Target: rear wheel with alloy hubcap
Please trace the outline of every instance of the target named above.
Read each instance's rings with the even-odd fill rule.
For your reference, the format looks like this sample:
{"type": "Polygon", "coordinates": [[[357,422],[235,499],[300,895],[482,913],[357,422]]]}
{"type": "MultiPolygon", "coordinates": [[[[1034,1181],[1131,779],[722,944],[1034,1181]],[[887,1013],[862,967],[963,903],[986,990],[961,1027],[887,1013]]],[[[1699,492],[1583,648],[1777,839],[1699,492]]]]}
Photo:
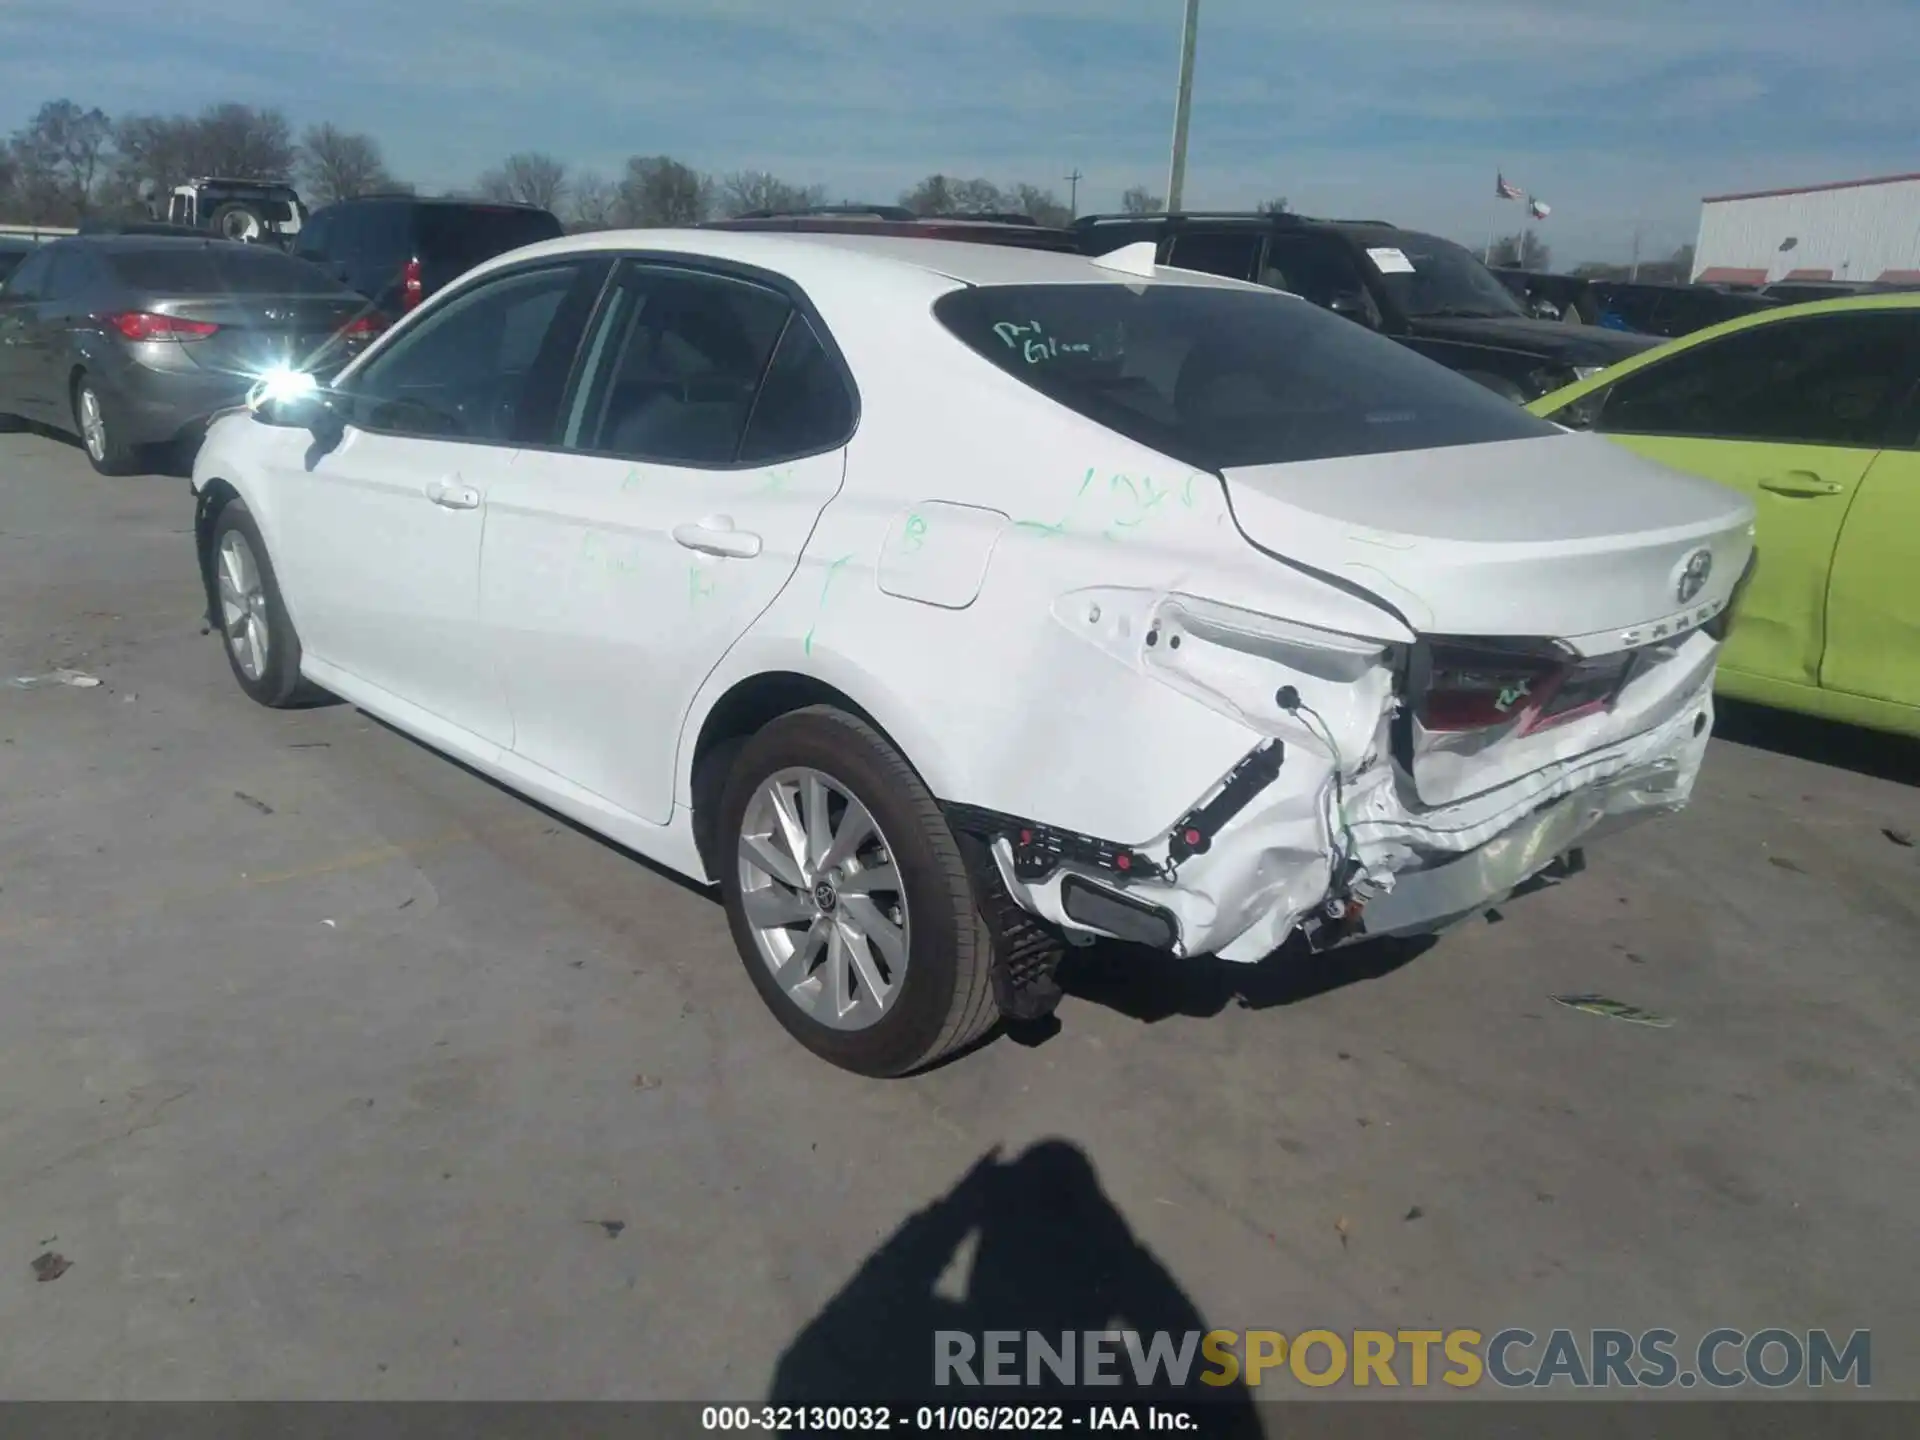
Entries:
{"type": "Polygon", "coordinates": [[[990,977],[992,948],[960,850],[936,802],[905,760],[870,726],[843,711],[819,705],[780,717],[749,739],[734,762],[720,806],[721,884],[732,931],[754,984],[786,1029],[821,1058],[858,1073],[889,1077],[918,1069],[980,1038],[998,1018],[990,977]]]}
{"type": "Polygon", "coordinates": [[[137,469],[138,450],[122,440],[120,428],[110,406],[89,375],[82,374],[74,381],[72,396],[75,427],[91,464],[99,474],[122,477],[137,469]]]}

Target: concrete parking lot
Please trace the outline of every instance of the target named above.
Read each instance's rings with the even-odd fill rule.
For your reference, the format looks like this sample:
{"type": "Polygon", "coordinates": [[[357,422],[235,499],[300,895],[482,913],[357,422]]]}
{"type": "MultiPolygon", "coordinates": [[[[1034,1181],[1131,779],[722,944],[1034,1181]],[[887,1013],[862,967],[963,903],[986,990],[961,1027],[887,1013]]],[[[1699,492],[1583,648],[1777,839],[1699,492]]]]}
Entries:
{"type": "Polygon", "coordinates": [[[344,705],[273,714],[245,700],[200,621],[183,478],[99,479],[67,443],[0,437],[0,1396],[47,1397],[755,1398],[816,1390],[833,1367],[925,1380],[932,1327],[1549,1328],[1871,1328],[1875,1392],[1920,1397],[1920,1107],[1920,758],[1911,744],[1748,712],[1728,715],[1688,812],[1594,848],[1588,873],[1415,955],[1358,953],[1244,970],[1104,953],[1077,967],[1055,1033],[1001,1041],[910,1081],[873,1083],[828,1069],[789,1040],[750,990],[714,900],[553,818],[344,705]],[[1595,992],[1670,1019],[1664,1029],[1576,1011],[1553,998],[1595,992]],[[13,683],[67,669],[101,683],[13,683]],[[51,1253],[69,1268],[41,1280],[31,1262],[51,1253]]]}

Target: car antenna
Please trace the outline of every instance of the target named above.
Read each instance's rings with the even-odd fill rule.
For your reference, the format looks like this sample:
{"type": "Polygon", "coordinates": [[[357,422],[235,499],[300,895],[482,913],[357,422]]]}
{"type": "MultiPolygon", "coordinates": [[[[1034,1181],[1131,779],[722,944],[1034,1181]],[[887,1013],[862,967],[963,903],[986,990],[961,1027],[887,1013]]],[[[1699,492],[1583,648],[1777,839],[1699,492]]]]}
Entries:
{"type": "Polygon", "coordinates": [[[1156,272],[1156,244],[1151,241],[1139,241],[1091,259],[1094,265],[1118,272],[1152,279],[1156,272]]]}

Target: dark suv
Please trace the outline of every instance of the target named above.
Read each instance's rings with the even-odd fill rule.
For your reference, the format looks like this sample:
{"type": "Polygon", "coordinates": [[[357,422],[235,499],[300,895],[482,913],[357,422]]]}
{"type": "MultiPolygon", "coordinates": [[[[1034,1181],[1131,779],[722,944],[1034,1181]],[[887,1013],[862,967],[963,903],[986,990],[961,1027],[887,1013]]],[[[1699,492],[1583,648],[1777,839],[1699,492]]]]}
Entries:
{"type": "Polygon", "coordinates": [[[1522,404],[1660,342],[1642,336],[1536,318],[1476,256],[1454,242],[1373,220],[1322,220],[1288,214],[1181,214],[1166,215],[1095,215],[1074,222],[1084,252],[1097,255],[1146,240],[1156,244],[1156,263],[1253,281],[1283,289],[1366,325],[1522,404]]]}
{"type": "Polygon", "coordinates": [[[550,211],[531,206],[398,196],[369,196],[338,202],[313,213],[296,237],[292,253],[313,263],[364,296],[387,318],[394,320],[477,264],[511,250],[563,235],[563,225],[550,211]]]}

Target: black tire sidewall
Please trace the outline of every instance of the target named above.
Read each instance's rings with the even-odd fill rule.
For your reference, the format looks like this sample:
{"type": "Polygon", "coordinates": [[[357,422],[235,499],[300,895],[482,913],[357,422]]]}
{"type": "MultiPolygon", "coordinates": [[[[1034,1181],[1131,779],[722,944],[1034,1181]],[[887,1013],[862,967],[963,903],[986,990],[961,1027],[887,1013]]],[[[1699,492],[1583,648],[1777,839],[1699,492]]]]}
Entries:
{"type": "Polygon", "coordinates": [[[934,1058],[959,986],[963,929],[974,917],[961,913],[948,879],[959,852],[930,794],[901,758],[870,730],[839,711],[818,707],[783,715],[755,734],[739,752],[723,792],[716,834],[720,886],[735,944],[757,990],[784,1028],[812,1053],[844,1069],[877,1078],[901,1075],[934,1058]],[[797,765],[820,770],[860,800],[879,825],[902,877],[911,931],[904,989],[891,1010],[875,1025],[860,1031],[837,1031],[807,1016],[782,990],[760,953],[743,908],[737,855],[744,814],[754,792],[770,774],[797,765]]]}
{"type": "Polygon", "coordinates": [[[216,632],[233,675],[243,692],[258,703],[273,708],[287,707],[301,687],[299,642],[282,597],[271,557],[256,522],[242,500],[233,499],[220,511],[212,530],[208,560],[215,582],[216,632]],[[267,667],[259,679],[250,679],[240,667],[224,629],[224,614],[218,610],[217,591],[220,545],[227,532],[236,530],[244,535],[261,570],[263,586],[268,603],[269,658],[267,667]]]}

